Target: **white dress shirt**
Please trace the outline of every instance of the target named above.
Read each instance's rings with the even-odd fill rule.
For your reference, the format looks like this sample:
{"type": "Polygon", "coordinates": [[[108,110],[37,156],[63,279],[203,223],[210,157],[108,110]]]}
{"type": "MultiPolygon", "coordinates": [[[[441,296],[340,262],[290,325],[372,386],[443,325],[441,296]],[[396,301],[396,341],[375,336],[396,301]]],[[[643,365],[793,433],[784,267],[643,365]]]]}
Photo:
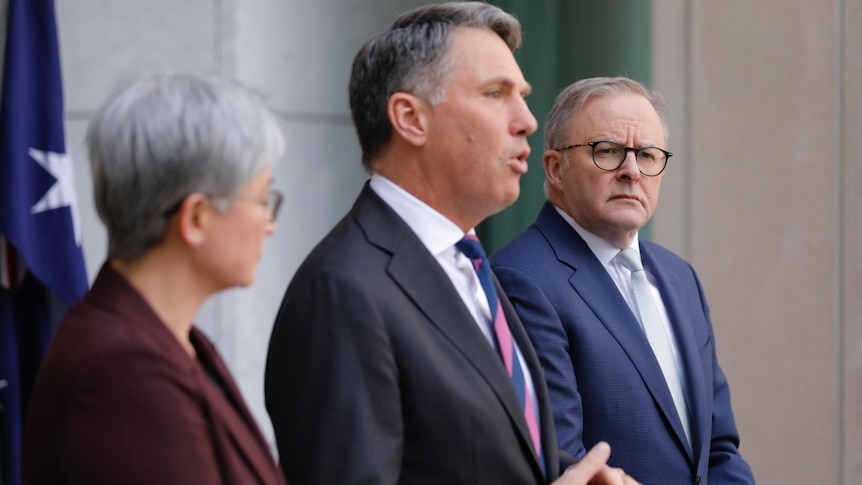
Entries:
{"type": "MultiPolygon", "coordinates": [[[[370,181],[370,187],[386,204],[390,206],[411,229],[434,257],[448,276],[462,300],[490,345],[496,350],[495,338],[492,333],[488,301],[471,261],[454,246],[466,235],[456,224],[382,175],[374,173],[370,181]]],[[[513,338],[513,343],[525,378],[527,387],[533,399],[534,409],[538,410],[533,380],[517,343],[513,338]]],[[[469,234],[474,234],[474,230],[470,229],[469,234]]]]}
{"type": "MultiPolygon", "coordinates": [[[[629,269],[614,260],[621,249],[614,246],[602,238],[588,231],[581,226],[563,210],[555,206],[557,211],[583,239],[613,280],[635,317],[643,328],[639,313],[635,303],[631,282],[631,273],[629,269]]],[[[679,357],[679,346],[664,303],[658,288],[655,277],[644,264],[651,292],[662,323],[666,331],[675,363],[678,369],[681,380],[685,389],[685,373],[679,357]]],[[[640,256],[638,235],[636,234],[629,246],[640,256]]]]}

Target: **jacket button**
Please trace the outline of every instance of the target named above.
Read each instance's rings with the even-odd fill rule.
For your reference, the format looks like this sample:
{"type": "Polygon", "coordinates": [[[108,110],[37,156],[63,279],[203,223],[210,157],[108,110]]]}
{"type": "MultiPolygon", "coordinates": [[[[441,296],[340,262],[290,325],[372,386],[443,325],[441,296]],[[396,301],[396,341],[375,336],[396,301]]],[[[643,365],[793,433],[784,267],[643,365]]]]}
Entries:
{"type": "Polygon", "coordinates": [[[696,479],[695,484],[698,485],[702,485],[702,478],[701,476],[697,476],[696,479]]]}

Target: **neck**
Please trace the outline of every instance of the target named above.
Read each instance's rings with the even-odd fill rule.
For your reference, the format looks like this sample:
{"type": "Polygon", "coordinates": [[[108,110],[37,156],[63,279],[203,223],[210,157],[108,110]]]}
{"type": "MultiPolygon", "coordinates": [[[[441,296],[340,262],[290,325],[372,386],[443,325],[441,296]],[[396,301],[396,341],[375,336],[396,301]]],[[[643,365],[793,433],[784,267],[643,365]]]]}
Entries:
{"type": "Polygon", "coordinates": [[[420,173],[412,174],[406,174],[402,171],[375,171],[380,175],[386,178],[399,187],[459,227],[465,234],[479,224],[483,218],[470,212],[468,208],[452,203],[453,198],[443,191],[435,188],[429,179],[420,173]]]}
{"type": "Polygon", "coordinates": [[[165,250],[157,248],[138,258],[132,259],[112,259],[111,263],[114,269],[125,277],[147,302],[156,314],[190,356],[195,357],[195,352],[190,340],[190,333],[194,316],[211,293],[204,290],[187,266],[169,258],[165,250]]]}

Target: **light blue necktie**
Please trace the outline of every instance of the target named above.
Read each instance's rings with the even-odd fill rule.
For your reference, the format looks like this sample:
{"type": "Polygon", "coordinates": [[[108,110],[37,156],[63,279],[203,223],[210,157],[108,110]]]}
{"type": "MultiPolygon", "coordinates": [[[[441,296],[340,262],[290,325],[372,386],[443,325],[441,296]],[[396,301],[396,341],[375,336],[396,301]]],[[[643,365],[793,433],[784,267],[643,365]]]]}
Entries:
{"type": "Polygon", "coordinates": [[[674,360],[667,333],[659,315],[639,254],[632,248],[627,248],[620,251],[615,259],[631,271],[631,283],[635,301],[643,328],[649,343],[657,359],[672,397],[687,440],[691,447],[691,437],[689,415],[678,369],[674,360]]]}

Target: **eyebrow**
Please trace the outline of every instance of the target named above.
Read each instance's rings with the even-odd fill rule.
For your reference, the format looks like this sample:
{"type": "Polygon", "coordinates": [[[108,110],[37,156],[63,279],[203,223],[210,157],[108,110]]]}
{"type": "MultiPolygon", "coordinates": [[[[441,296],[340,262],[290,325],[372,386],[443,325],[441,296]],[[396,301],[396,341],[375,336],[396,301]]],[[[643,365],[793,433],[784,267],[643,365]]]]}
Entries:
{"type": "MultiPolygon", "coordinates": [[[[517,87],[515,82],[509,78],[500,77],[492,80],[486,84],[493,85],[498,84],[513,90],[517,87]]],[[[524,97],[532,93],[532,86],[525,81],[525,85],[524,90],[520,91],[524,97]]]]}

